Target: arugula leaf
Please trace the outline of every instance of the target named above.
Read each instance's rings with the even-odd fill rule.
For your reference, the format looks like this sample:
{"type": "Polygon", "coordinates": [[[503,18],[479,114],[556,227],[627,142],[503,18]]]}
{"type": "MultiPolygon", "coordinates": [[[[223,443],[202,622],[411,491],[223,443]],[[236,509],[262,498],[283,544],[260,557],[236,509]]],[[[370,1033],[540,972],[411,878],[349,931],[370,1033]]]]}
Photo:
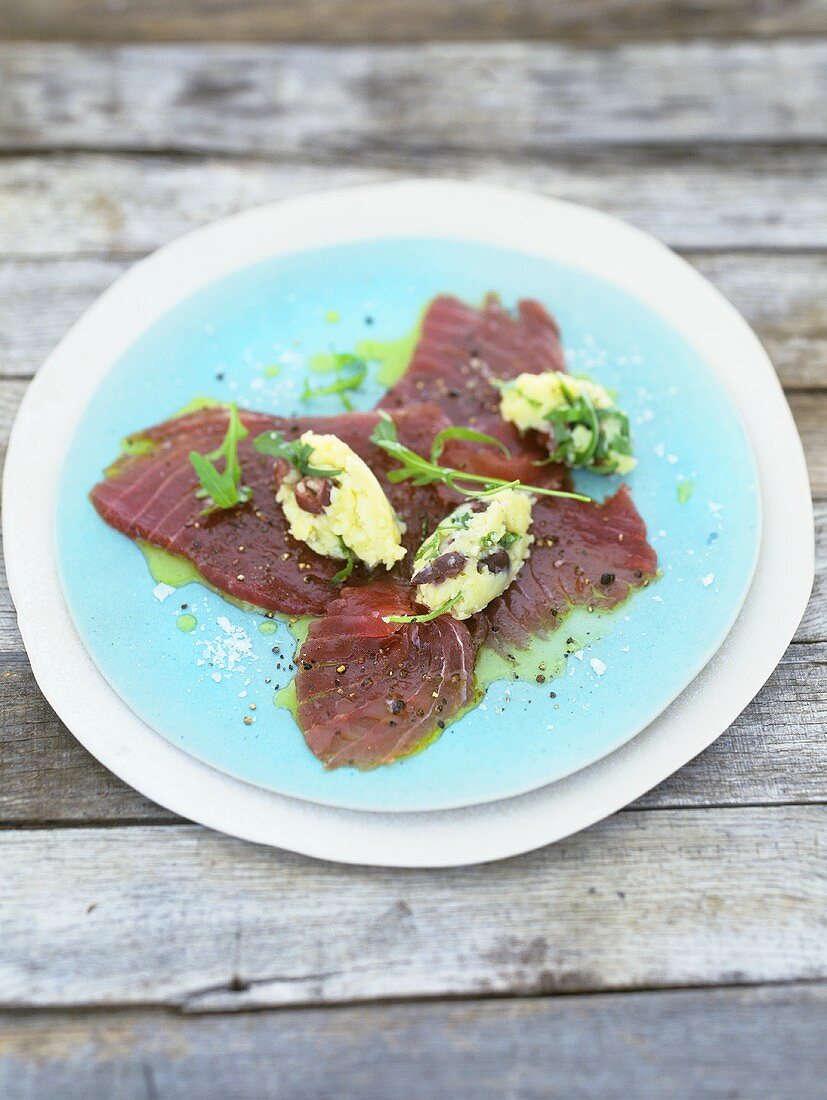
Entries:
{"type": "Polygon", "coordinates": [[[310,400],[317,397],[339,394],[346,409],[351,410],[352,404],[347,396],[347,391],[357,389],[367,376],[367,364],[362,358],[348,354],[340,354],[335,356],[336,364],[335,368],[338,373],[347,372],[330,384],[316,388],[311,388],[307,379],[301,396],[303,400],[310,400]]]}
{"type": "Polygon", "coordinates": [[[401,615],[391,615],[382,617],[383,621],[387,623],[421,623],[431,621],[437,618],[456,604],[462,596],[461,590],[439,607],[429,612],[411,616],[401,615]]]}
{"type": "Polygon", "coordinates": [[[421,545],[415,556],[415,562],[419,562],[423,560],[432,560],[438,555],[443,532],[440,528],[441,524],[421,545]]]}
{"type": "Polygon", "coordinates": [[[371,436],[371,441],[399,461],[400,468],[389,471],[386,476],[393,484],[410,480],[415,487],[436,483],[442,483],[462,494],[471,497],[483,497],[495,495],[503,490],[512,488],[532,494],[566,498],[590,503],[591,498],[582,494],[527,485],[517,480],[510,481],[471,473],[440,465],[421,456],[399,442],[395,426],[388,413],[380,412],[381,418],[371,436]]]}
{"type": "Polygon", "coordinates": [[[253,442],[253,447],[258,452],[269,456],[283,458],[296,468],[301,475],[309,477],[330,478],[337,477],[343,473],[343,469],[325,469],[314,467],[311,463],[313,449],[311,444],[299,440],[289,441],[285,440],[283,433],[276,431],[266,431],[257,436],[253,442]]]}
{"type": "Polygon", "coordinates": [[[500,440],[488,434],[473,429],[457,426],[441,430],[434,438],[431,451],[431,461],[436,463],[443,452],[445,443],[452,439],[477,442],[494,446],[504,453],[507,458],[511,458],[511,453],[507,446],[500,440]]]}
{"type": "Polygon", "coordinates": [[[561,379],[561,388],[566,404],[549,412],[545,418],[551,425],[555,447],[550,456],[550,461],[559,461],[574,467],[590,467],[601,473],[611,473],[621,465],[623,458],[632,456],[632,444],[628,418],[618,407],[598,408],[586,392],[576,392],[561,379]]]}
{"type": "Polygon", "coordinates": [[[196,493],[198,499],[210,499],[210,503],[200,514],[207,515],[215,511],[231,508],[250,499],[253,492],[241,483],[242,472],[238,455],[238,443],[249,435],[240,418],[237,405],[234,403],[228,406],[229,416],[228,428],[222,443],[216,450],[206,455],[191,451],[189,457],[201,484],[196,493]],[[224,460],[224,471],[218,470],[214,463],[224,460]]]}
{"type": "Polygon", "coordinates": [[[352,551],[344,542],[340,537],[341,545],[347,556],[345,565],[331,578],[331,584],[336,585],[341,585],[349,578],[353,571],[356,562],[356,558],[352,551]]]}

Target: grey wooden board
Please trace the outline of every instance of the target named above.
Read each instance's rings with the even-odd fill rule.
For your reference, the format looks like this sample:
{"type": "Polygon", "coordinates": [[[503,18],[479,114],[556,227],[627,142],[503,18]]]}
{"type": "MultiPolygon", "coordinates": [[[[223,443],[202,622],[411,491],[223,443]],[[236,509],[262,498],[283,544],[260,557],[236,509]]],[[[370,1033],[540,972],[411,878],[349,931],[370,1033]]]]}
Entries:
{"type": "Polygon", "coordinates": [[[313,154],[389,148],[426,154],[434,150],[548,155],[563,146],[762,142],[793,143],[822,141],[827,123],[826,41],[786,40],[777,42],[694,42],[620,46],[607,52],[543,43],[445,44],[335,48],[311,45],[206,44],[96,47],[65,44],[0,44],[0,145],[8,149],[217,150],[236,153],[313,154]]]}
{"type": "Polygon", "coordinates": [[[289,40],[343,42],[426,40],[431,38],[469,40],[509,38],[566,39],[592,44],[611,44],[623,40],[712,36],[766,36],[824,34],[825,10],[822,0],[706,0],[702,3],[673,0],[522,0],[518,4],[504,0],[337,0],[222,0],[178,0],[174,5],[162,0],[134,0],[114,5],[106,0],[5,0],[0,12],[0,38],[87,40],[100,41],[225,39],[235,41],[289,40]]]}
{"type": "MultiPolygon", "coordinates": [[[[692,253],[685,257],[726,295],[750,322],[765,345],[786,389],[827,389],[827,257],[810,253],[782,255],[770,253],[692,253]]],[[[0,260],[0,378],[26,378],[33,374],[75,320],[130,264],[124,259],[78,258],[66,259],[0,260]]]]}
{"type": "Polygon", "coordinates": [[[827,245],[827,195],[822,183],[827,173],[827,149],[730,148],[590,151],[555,150],[542,158],[449,155],[438,151],[423,157],[391,150],[365,151],[346,159],[288,163],[278,149],[260,147],[275,160],[190,157],[75,154],[0,158],[0,254],[10,257],[144,254],[197,225],[250,206],[321,189],[421,175],[466,178],[527,189],[586,204],[628,219],[674,247],[690,250],[824,249],[827,245]]]}
{"type": "Polygon", "coordinates": [[[64,1100],[106,1097],[175,1100],[318,1100],[332,1096],[345,1100],[421,1100],[423,1094],[442,1097],[474,1096],[476,1100],[627,1100],[631,1097],[774,1100],[782,1097],[812,1100],[825,1096],[827,1004],[825,985],[792,985],[759,989],[694,990],[547,999],[513,999],[441,1004],[399,1004],[254,1013],[239,1017],[180,1016],[143,1010],[97,1013],[0,1015],[0,1091],[6,1100],[59,1096],[64,1100]]]}
{"type": "MultiPolygon", "coordinates": [[[[827,707],[827,503],[818,503],[820,577],[798,637],[764,690],[714,746],[627,811],[550,849],[490,867],[431,873],[333,867],[234,841],[176,821],[111,776],[74,741],[39,694],[22,650],[4,580],[0,574],[0,1005],[0,1096],[280,1096],[421,1094],[424,1079],[442,1094],[494,1096],[824,1096],[825,910],[823,860],[827,707]],[[367,998],[495,997],[487,1002],[360,1005],[367,998]],[[706,988],[672,993],[661,987],[688,984],[706,988]]],[[[6,0],[0,22],[29,37],[251,37],[256,45],[137,47],[9,44],[0,48],[0,372],[0,446],[27,378],[73,319],[128,263],[189,228],[248,205],[323,187],[425,174],[489,180],[571,198],[625,216],[680,249],[744,311],[774,358],[804,438],[817,498],[827,498],[825,349],[827,42],[802,37],[823,31],[825,0],[665,2],[658,0],[458,1],[359,0],[311,0],[121,4],[90,0],[6,0]],[[260,45],[267,38],[371,39],[467,36],[469,24],[480,37],[525,36],[526,43],[320,47],[260,45]],[[654,43],[656,37],[799,35],[789,41],[654,43]]]]}
{"type": "Polygon", "coordinates": [[[192,826],[0,831],[1,899],[0,1006],[15,1007],[162,1003],[202,1011],[398,998],[543,993],[820,979],[827,977],[827,886],[822,852],[827,806],[625,812],[536,853],[490,865],[439,873],[336,866],[258,847],[192,826]]]}

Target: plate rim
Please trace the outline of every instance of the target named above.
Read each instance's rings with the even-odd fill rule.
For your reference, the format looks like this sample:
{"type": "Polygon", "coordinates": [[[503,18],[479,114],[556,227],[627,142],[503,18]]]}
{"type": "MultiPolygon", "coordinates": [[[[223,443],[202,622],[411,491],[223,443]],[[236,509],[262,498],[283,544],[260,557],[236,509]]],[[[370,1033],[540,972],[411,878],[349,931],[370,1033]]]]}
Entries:
{"type": "MultiPolygon", "coordinates": [[[[21,521],[24,515],[31,527],[31,508],[27,508],[29,492],[23,492],[23,479],[15,472],[22,469],[25,435],[42,393],[49,408],[47,387],[53,377],[69,370],[84,342],[91,341],[91,334],[103,320],[113,298],[130,294],[153,268],[165,262],[177,250],[180,258],[192,245],[211,237],[233,236],[244,222],[249,227],[273,218],[278,221],[291,216],[300,222],[300,214],[325,208],[329,212],[344,203],[368,203],[374,209],[376,200],[392,194],[397,206],[406,204],[425,212],[429,219],[438,199],[450,206],[458,201],[488,204],[502,205],[505,200],[535,215],[540,211],[562,213],[569,219],[596,223],[649,250],[651,254],[667,257],[670,265],[681,265],[684,281],[694,282],[702,297],[712,300],[734,334],[733,339],[745,346],[754,364],[763,369],[763,388],[772,400],[774,414],[785,424],[788,449],[787,458],[792,467],[794,492],[787,486],[786,495],[788,508],[791,499],[797,498],[798,529],[805,537],[796,543],[799,553],[798,570],[788,570],[787,583],[791,584],[791,572],[801,581],[788,596],[784,605],[786,613],[771,650],[775,658],[768,653],[762,664],[763,676],[746,697],[746,684],[738,694],[740,704],[729,719],[708,737],[706,732],[695,739],[687,755],[667,771],[653,778],[656,769],[648,771],[642,787],[629,796],[635,797],[680,766],[717,737],[749,700],[772,671],[791,637],[807,602],[814,572],[814,553],[812,533],[812,508],[802,449],[793,421],[774,371],[766,354],[747,324],[719,292],[692,268],[660,242],[612,216],[570,203],[511,189],[455,181],[407,180],[382,184],[340,189],[273,203],[242,212],[188,233],[139,262],[115,282],[81,318],[48,358],[25,395],[11,434],[4,478],[4,498],[6,503],[3,520],[10,590],[17,609],[21,632],[37,680],[49,700],[79,740],[104,764],[143,793],[187,816],[232,833],[328,858],[341,858],[331,853],[330,844],[312,845],[313,850],[305,849],[292,838],[285,839],[282,828],[263,834],[243,822],[244,812],[240,804],[233,814],[213,816],[212,807],[201,805],[198,798],[178,799],[166,784],[153,782],[152,769],[135,768],[135,761],[111,744],[111,733],[104,739],[97,728],[99,715],[78,714],[76,707],[67,704],[67,694],[77,690],[53,663],[43,660],[43,640],[37,637],[35,606],[23,571],[18,569],[18,562],[29,559],[21,521]],[[778,638],[783,638],[783,644],[778,648],[778,638]]],[[[309,812],[322,815],[368,817],[375,823],[377,819],[394,818],[401,824],[403,818],[421,819],[424,814],[430,817],[474,817],[474,812],[502,808],[514,819],[517,803],[526,803],[519,812],[523,816],[528,803],[555,791],[564,800],[564,787],[571,787],[574,779],[604,771],[606,764],[628,751],[688,694],[709,668],[709,664],[679,698],[668,707],[651,726],[600,761],[546,787],[511,798],[453,810],[413,811],[392,814],[365,810],[344,810],[275,793],[252,785],[219,772],[179,749],[141,722],[106,683],[87,653],[69,617],[60,586],[59,597],[63,614],[59,632],[70,644],[74,655],[86,659],[80,661],[84,680],[91,689],[95,677],[106,687],[103,693],[96,684],[101,702],[108,691],[121,706],[107,709],[112,719],[121,707],[126,712],[117,714],[119,731],[124,729],[124,722],[135,732],[139,726],[156,741],[168,746],[178,759],[171,765],[178,771],[188,762],[243,791],[243,796],[235,792],[242,802],[250,800],[250,791],[291,805],[291,816],[296,817],[296,807],[309,812]]],[[[477,854],[465,852],[459,862],[473,862],[522,851],[557,838],[541,832],[536,844],[524,836],[512,850],[504,850],[500,844],[482,843],[477,854]]],[[[363,843],[362,854],[353,853],[350,862],[396,863],[402,856],[386,848],[385,855],[378,857],[373,845],[363,843]]],[[[398,225],[390,232],[353,236],[344,239],[373,239],[384,236],[425,236],[414,217],[407,232],[401,232],[398,225]]],[[[48,578],[51,591],[57,578],[53,534],[53,506],[48,509],[49,542],[51,574],[48,578]]],[[[569,809],[567,820],[575,826],[557,824],[559,837],[590,823],[569,809]]],[[[422,850],[407,858],[426,859],[425,863],[400,863],[396,865],[444,865],[440,860],[438,847],[428,855],[422,850]]],[[[537,252],[514,241],[493,242],[487,237],[470,238],[467,234],[455,233],[457,239],[475,239],[484,243],[501,243],[506,247],[537,252]]],[[[630,800],[625,796],[613,806],[614,799],[595,807],[596,813],[590,820],[595,820],[630,800]]],[[[746,435],[751,444],[763,495],[764,481],[753,434],[745,422],[746,435]]],[[[725,379],[712,367],[718,381],[729,391],[735,407],[744,422],[743,410],[725,379]]],[[[57,456],[56,471],[50,470],[53,483],[57,480],[62,465],[63,449],[59,449],[59,456],[49,455],[49,464],[54,465],[57,456]]],[[[110,356],[108,366],[85,389],[89,397],[114,361],[110,356]]],[[[223,262],[221,275],[253,261],[248,258],[229,267],[223,262]]],[[[201,270],[203,286],[217,277],[213,272],[201,270]]],[[[154,319],[141,315],[138,331],[144,331],[154,319]]],[[[760,567],[767,525],[763,524],[758,557],[760,567]]],[[[177,302],[167,299],[163,305],[162,314],[177,302]]],[[[652,304],[635,290],[630,291],[647,305],[652,304]]],[[[427,236],[446,236],[430,227],[427,236]]],[[[128,347],[135,335],[122,333],[128,347]]],[[[177,300],[193,292],[193,287],[188,286],[177,300]]],[[[84,412],[87,403],[84,399],[78,410],[78,417],[84,412]]],[[[728,646],[729,636],[717,653],[721,655],[728,646]]],[[[41,484],[47,475],[44,461],[44,470],[39,471],[41,484]]],[[[199,783],[209,785],[204,775],[199,775],[199,783]]],[[[338,243],[324,238],[318,245],[338,243]]],[[[586,270],[595,270],[581,263],[574,265],[586,270]]],[[[686,336],[686,330],[677,324],[678,331],[686,336]]],[[[790,528],[789,515],[785,519],[786,529],[790,528]]],[[[301,248],[311,248],[313,244],[305,242],[301,248]]],[[[153,757],[157,756],[158,746],[154,745],[153,757]]],[[[607,278],[603,271],[594,271],[602,277],[607,278]]],[[[746,603],[750,602],[751,592],[746,594],[746,603]]],[[[71,437],[76,420],[66,438],[71,437]]],[[[44,516],[37,525],[42,529],[44,516]]],[[[673,319],[667,316],[665,320],[671,324],[673,319]]],[[[59,411],[51,407],[52,415],[59,411]]],[[[54,638],[54,623],[50,631],[54,638]]],[[[33,545],[29,537],[28,549],[33,545]]],[[[621,289],[631,290],[621,284],[621,289]]]]}

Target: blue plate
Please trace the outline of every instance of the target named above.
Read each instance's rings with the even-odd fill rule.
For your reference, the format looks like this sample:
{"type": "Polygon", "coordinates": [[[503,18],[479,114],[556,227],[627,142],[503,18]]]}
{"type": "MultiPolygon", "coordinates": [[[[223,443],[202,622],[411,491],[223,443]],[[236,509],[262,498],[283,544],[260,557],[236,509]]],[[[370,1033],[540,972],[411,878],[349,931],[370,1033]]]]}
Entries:
{"type": "MultiPolygon", "coordinates": [[[[95,393],[70,448],[60,487],[57,514],[58,558],[64,590],[78,631],[104,677],[133,710],[164,737],[215,768],[257,785],[316,802],[363,810],[428,810],[462,806],[512,796],[558,779],[615,750],[656,717],[692,680],[724,640],[746,596],[756,560],[761,529],[757,474],[742,424],[724,390],[690,344],[652,311],[605,281],[547,260],[477,244],[422,239],[378,241],[307,251],[252,266],[212,284],[175,307],[135,342],[95,393]],[[426,301],[443,290],[475,302],[493,288],[508,305],[525,296],[543,300],[560,322],[572,373],[587,373],[619,393],[619,402],[631,415],[639,466],[628,481],[658,554],[663,577],[610,616],[579,616],[563,629],[579,647],[547,683],[500,680],[490,686],[483,701],[422,754],[364,775],[350,768],[327,772],[306,747],[290,711],[274,706],[274,690],[290,677],[272,646],[291,654],[293,643],[283,623],[274,634],[261,633],[262,616],[240,610],[196,583],[171,591],[152,580],[141,550],[98,518],[86,495],[118,452],[123,435],[163,419],[201,394],[280,414],[340,412],[339,397],[319,398],[307,406],[300,397],[309,359],[320,352],[351,350],[361,339],[394,340],[410,330],[426,301]],[[198,624],[187,634],[177,625],[181,614],[193,614],[198,624]]],[[[619,480],[585,475],[578,485],[598,498],[615,490],[619,480]]],[[[383,391],[373,377],[354,402],[370,408],[383,391]]]]}

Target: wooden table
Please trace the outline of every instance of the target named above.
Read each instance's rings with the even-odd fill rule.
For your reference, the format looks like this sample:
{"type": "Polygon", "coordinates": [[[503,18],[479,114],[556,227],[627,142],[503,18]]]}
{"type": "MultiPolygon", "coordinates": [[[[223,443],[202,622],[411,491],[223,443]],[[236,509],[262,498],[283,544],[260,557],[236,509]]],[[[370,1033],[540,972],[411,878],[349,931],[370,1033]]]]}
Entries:
{"type": "Polygon", "coordinates": [[[811,605],[783,661],[759,696],[718,743],[639,802],[578,836],[521,858],[478,869],[402,872],[334,866],[245,844],[182,821],[124,786],[85,753],[45,704],[28,669],[5,584],[0,592],[0,1003],[0,1097],[22,1097],[500,1097],[827,1096],[827,901],[824,842],[827,750],[827,14],[824,0],[675,0],[461,0],[247,0],[234,6],[203,0],[110,4],[103,0],[4,0],[0,20],[0,218],[0,425],[5,438],[27,380],[72,321],[132,261],[189,228],[252,204],[317,188],[424,173],[500,181],[570,198],[619,214],[662,237],[721,288],[756,328],[777,367],[804,440],[816,502],[820,571],[811,605]]]}

